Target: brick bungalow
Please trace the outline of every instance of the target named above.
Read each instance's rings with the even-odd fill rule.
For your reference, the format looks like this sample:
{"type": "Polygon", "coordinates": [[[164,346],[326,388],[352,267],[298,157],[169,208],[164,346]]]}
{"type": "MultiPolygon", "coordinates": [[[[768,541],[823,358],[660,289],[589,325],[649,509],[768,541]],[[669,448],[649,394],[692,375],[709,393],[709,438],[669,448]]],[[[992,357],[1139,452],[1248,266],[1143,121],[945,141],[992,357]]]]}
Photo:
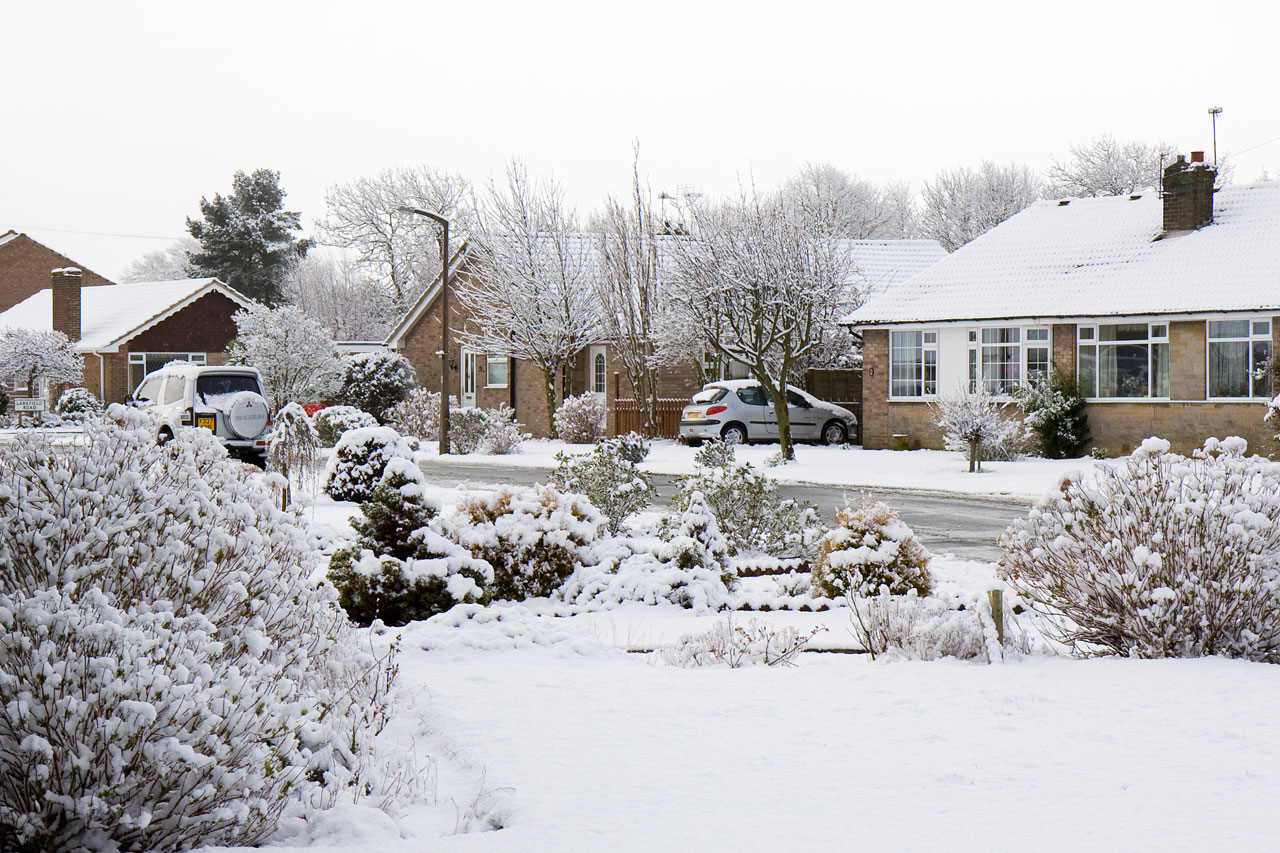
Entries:
{"type": "MultiPolygon", "coordinates": [[[[84,272],[74,267],[61,267],[42,273],[51,276],[51,286],[34,292],[0,314],[0,327],[51,329],[65,333],[84,357],[84,386],[105,402],[121,402],[145,375],[173,359],[212,364],[224,363],[227,346],[237,333],[231,315],[250,304],[246,297],[214,278],[84,287],[84,272]]],[[[29,389],[15,389],[20,397],[29,389]]]]}
{"type": "Polygon", "coordinates": [[[4,311],[46,287],[50,270],[59,268],[78,267],[82,270],[82,286],[87,287],[113,284],[109,280],[78,264],[65,256],[19,232],[10,230],[0,235],[0,311],[4,311]]]}
{"type": "Polygon", "coordinates": [[[841,321],[863,336],[864,348],[863,437],[866,448],[941,447],[942,440],[932,422],[931,401],[982,386],[1000,395],[1055,366],[1083,386],[1094,445],[1114,454],[1128,453],[1147,436],[1160,435],[1185,453],[1211,436],[1240,435],[1259,451],[1270,434],[1263,425],[1264,403],[1280,389],[1271,356],[1280,349],[1280,182],[1214,188],[1215,170],[1195,151],[1189,162],[1181,156],[1164,170],[1162,191],[1115,197],[1040,201],[896,288],[872,299],[841,321]]]}

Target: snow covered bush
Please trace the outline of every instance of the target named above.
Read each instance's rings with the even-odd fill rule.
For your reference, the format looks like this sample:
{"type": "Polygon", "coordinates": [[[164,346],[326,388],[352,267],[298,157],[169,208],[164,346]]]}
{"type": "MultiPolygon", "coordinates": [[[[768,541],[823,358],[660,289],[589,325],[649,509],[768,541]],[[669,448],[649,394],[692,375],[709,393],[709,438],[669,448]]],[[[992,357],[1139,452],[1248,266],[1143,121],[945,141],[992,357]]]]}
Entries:
{"type": "Polygon", "coordinates": [[[651,447],[650,440],[633,431],[613,438],[602,438],[597,441],[597,445],[604,445],[619,456],[635,465],[640,464],[649,454],[651,447]]]}
{"type": "Polygon", "coordinates": [[[499,404],[498,408],[486,410],[489,422],[476,445],[477,452],[488,455],[504,455],[516,452],[522,442],[529,439],[531,435],[521,430],[522,425],[515,421],[515,410],[505,404],[499,404]]]}
{"type": "Polygon", "coordinates": [[[323,480],[324,491],[335,500],[360,502],[368,500],[377,484],[381,481],[388,462],[397,457],[413,461],[413,453],[404,439],[391,428],[374,426],[348,430],[343,434],[327,464],[323,480]]]}
{"type": "Polygon", "coordinates": [[[391,459],[383,477],[361,509],[364,516],[350,522],[358,537],[352,546],[338,550],[330,560],[328,577],[339,593],[339,603],[353,621],[364,626],[379,618],[391,627],[426,619],[459,603],[478,601],[493,575],[490,567],[441,535],[431,523],[438,518],[439,506],[423,496],[421,471],[410,460],[391,459]]]}
{"type": "Polygon", "coordinates": [[[492,417],[488,411],[477,407],[465,407],[450,411],[449,438],[450,452],[457,454],[468,454],[477,452],[484,436],[493,424],[492,417]]]}
{"type": "Polygon", "coordinates": [[[486,592],[487,600],[518,600],[546,596],[557,590],[576,569],[592,562],[591,546],[598,540],[605,525],[605,518],[582,496],[562,493],[550,484],[521,489],[505,487],[492,494],[469,499],[459,506],[456,514],[445,521],[444,530],[450,539],[493,567],[493,580],[486,592]]]}
{"type": "Polygon", "coordinates": [[[927,661],[950,657],[965,660],[985,659],[988,653],[984,628],[975,609],[958,609],[937,598],[918,597],[913,589],[908,595],[894,595],[884,591],[869,597],[847,597],[851,613],[851,628],[855,638],[872,657],[885,656],[898,659],[927,661]]]}
{"type": "Polygon", "coordinates": [[[566,398],[555,412],[553,420],[556,433],[559,438],[567,443],[575,444],[592,443],[603,435],[606,421],[606,407],[602,397],[592,392],[586,392],[580,395],[566,398]]]}
{"type": "Polygon", "coordinates": [[[310,482],[313,487],[319,459],[319,436],[304,408],[296,403],[289,403],[276,413],[268,445],[267,460],[267,469],[283,478],[284,482],[281,488],[281,509],[287,508],[291,500],[293,486],[301,488],[310,482]]]}
{"type": "Polygon", "coordinates": [[[343,358],[338,398],[340,402],[370,413],[382,423],[388,409],[405,399],[417,386],[416,372],[409,361],[399,353],[382,351],[353,354],[343,358]]]}
{"type": "Polygon", "coordinates": [[[601,441],[589,453],[579,454],[556,453],[557,466],[552,475],[552,481],[559,490],[585,495],[588,500],[607,517],[609,532],[616,534],[628,516],[648,505],[656,493],[649,477],[621,455],[617,446],[601,441]]]}
{"type": "Polygon", "coordinates": [[[705,441],[701,447],[696,450],[693,458],[695,466],[703,468],[728,467],[736,463],[736,445],[721,439],[710,439],[705,441]]]}
{"type": "Polygon", "coordinates": [[[282,812],[292,800],[318,805],[367,782],[371,738],[385,716],[387,666],[362,653],[329,587],[311,580],[319,557],[293,518],[276,510],[267,491],[208,434],[193,430],[159,447],[145,420],[120,406],[108,413],[126,424],[87,423],[85,442],[53,449],[37,436],[18,435],[5,448],[0,474],[0,850],[176,850],[203,845],[254,846],[275,830],[282,812]]]}
{"type": "Polygon", "coordinates": [[[61,394],[55,407],[55,413],[65,422],[79,423],[100,418],[103,410],[102,405],[93,393],[82,387],[75,387],[67,390],[61,394]]]}
{"type": "Polygon", "coordinates": [[[337,405],[323,408],[316,412],[312,421],[322,446],[327,447],[334,447],[346,431],[358,428],[377,426],[379,422],[372,415],[351,406],[337,405]]]}
{"type": "MultiPolygon", "coordinates": [[[[412,390],[405,398],[388,409],[385,414],[386,425],[391,426],[403,435],[415,437],[424,440],[438,440],[440,415],[440,394],[420,387],[412,390]]],[[[456,399],[450,397],[451,408],[457,407],[456,399]]]]}
{"type": "Polygon", "coordinates": [[[916,539],[913,532],[890,507],[882,502],[866,500],[857,508],[846,506],[836,512],[832,527],[819,540],[811,571],[813,588],[820,594],[830,598],[837,598],[846,594],[858,597],[875,596],[884,586],[891,595],[903,595],[913,592],[927,596],[932,584],[928,566],[931,556],[916,539]]]}
{"type": "MultiPolygon", "coordinates": [[[[689,509],[694,494],[699,493],[714,515],[732,555],[756,551],[778,556],[800,556],[808,551],[816,534],[817,512],[810,504],[780,497],[775,482],[749,465],[734,462],[732,447],[720,442],[708,442],[695,456],[695,461],[704,460],[715,464],[700,465],[694,473],[681,478],[679,490],[672,502],[674,512],[683,513],[689,509]]],[[[669,529],[674,522],[670,516],[663,524],[669,529]]]]}
{"type": "Polygon", "coordinates": [[[940,398],[934,408],[935,424],[944,436],[944,446],[948,450],[968,453],[970,472],[980,471],[982,459],[1008,459],[1017,458],[1025,444],[1025,429],[1021,421],[1007,418],[1002,413],[1007,404],[983,390],[940,398]]]}
{"type": "Polygon", "coordinates": [[[1149,658],[1219,655],[1280,663],[1280,464],[1244,455],[1245,442],[1240,438],[1210,439],[1189,458],[1169,452],[1169,442],[1151,437],[1120,464],[1096,467],[1083,474],[1064,478],[1056,494],[1044,499],[1000,536],[1002,575],[1032,608],[1047,615],[1057,637],[1082,652],[1149,658]]]}
{"type": "Polygon", "coordinates": [[[1038,453],[1047,458],[1063,459],[1078,457],[1091,437],[1087,416],[1084,412],[1086,402],[1075,382],[1055,369],[1048,379],[1038,377],[1029,386],[1013,389],[1012,396],[1025,415],[1025,426],[1035,436],[1038,453]]]}
{"type": "MultiPolygon", "coordinates": [[[[728,592],[737,587],[738,579],[730,565],[727,545],[716,520],[701,493],[694,492],[680,518],[679,525],[665,544],[662,553],[664,561],[672,567],[691,575],[685,586],[692,591],[677,598],[677,602],[687,607],[692,605],[686,602],[693,593],[692,588],[718,585],[728,592]]],[[[708,596],[704,591],[699,597],[714,599],[717,595],[708,596]]]]}
{"type": "Polygon", "coordinates": [[[789,626],[778,628],[754,619],[744,625],[735,622],[731,614],[716,622],[706,633],[686,635],[673,645],[659,651],[659,660],[670,665],[689,668],[713,665],[724,665],[730,668],[739,668],[747,665],[786,666],[795,665],[795,659],[816,634],[827,629],[819,626],[804,634],[789,626]]]}

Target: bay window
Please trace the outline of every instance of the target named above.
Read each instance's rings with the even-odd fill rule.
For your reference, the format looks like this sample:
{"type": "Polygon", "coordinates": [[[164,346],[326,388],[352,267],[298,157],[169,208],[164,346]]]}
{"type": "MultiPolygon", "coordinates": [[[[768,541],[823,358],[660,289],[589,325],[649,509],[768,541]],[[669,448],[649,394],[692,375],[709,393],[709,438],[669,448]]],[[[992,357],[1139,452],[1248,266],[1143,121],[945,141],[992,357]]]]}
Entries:
{"type": "Polygon", "coordinates": [[[890,335],[890,397],[917,397],[937,395],[937,331],[912,331],[892,331],[890,335]]]}
{"type": "Polygon", "coordinates": [[[1269,319],[1246,318],[1207,322],[1208,396],[1212,398],[1226,398],[1271,397],[1270,369],[1272,353],[1271,323],[1269,319]]]}

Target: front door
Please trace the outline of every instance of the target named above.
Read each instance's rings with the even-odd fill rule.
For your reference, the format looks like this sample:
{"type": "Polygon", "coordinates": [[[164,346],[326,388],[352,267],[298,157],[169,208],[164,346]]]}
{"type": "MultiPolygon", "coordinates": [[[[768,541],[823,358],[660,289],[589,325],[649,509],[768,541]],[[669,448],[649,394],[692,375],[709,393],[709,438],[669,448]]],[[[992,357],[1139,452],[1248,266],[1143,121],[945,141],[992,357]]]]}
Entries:
{"type": "Polygon", "coordinates": [[[477,360],[475,351],[463,348],[461,352],[461,372],[460,403],[462,407],[474,407],[476,403],[476,372],[477,360]]]}

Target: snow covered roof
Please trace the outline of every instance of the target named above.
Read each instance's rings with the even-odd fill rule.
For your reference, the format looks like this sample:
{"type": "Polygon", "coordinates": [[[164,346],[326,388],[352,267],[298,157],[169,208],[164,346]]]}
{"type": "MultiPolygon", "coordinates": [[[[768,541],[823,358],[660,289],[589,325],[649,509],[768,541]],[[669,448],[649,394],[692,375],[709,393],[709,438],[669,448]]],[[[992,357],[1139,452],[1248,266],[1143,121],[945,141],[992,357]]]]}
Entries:
{"type": "MultiPolygon", "coordinates": [[[[243,307],[249,307],[249,299],[214,278],[120,284],[98,287],[86,287],[81,290],[82,337],[76,347],[78,352],[101,352],[118,350],[120,344],[160,322],[201,297],[213,292],[221,293],[243,307]]],[[[48,329],[52,328],[52,290],[47,288],[36,293],[0,314],[0,328],[9,327],[48,329]]]]}
{"type": "Polygon", "coordinates": [[[1203,313],[1280,309],[1280,182],[1224,187],[1216,193],[1214,223],[1198,230],[1161,237],[1163,203],[1157,194],[1038,202],[901,285],[881,292],[840,321],[855,326],[901,323],[975,320],[1203,313]]]}
{"type": "Polygon", "coordinates": [[[10,230],[4,234],[0,234],[0,246],[22,235],[12,230],[10,230]]]}

